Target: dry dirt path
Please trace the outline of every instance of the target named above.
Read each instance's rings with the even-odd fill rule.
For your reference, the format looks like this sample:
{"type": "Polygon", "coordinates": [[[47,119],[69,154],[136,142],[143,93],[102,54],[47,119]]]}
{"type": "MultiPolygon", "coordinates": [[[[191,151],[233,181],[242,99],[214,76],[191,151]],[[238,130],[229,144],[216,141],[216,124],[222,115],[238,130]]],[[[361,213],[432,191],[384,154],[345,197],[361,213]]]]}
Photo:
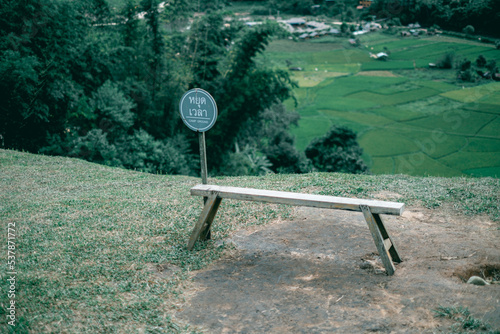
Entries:
{"type": "Polygon", "coordinates": [[[404,261],[396,267],[396,274],[390,277],[380,272],[382,268],[376,255],[376,247],[361,213],[296,207],[295,219],[240,231],[231,238],[236,250],[206,269],[195,273],[190,296],[176,317],[211,333],[434,333],[449,332],[451,322],[434,317],[433,310],[440,306],[467,306],[474,317],[492,325],[494,329],[500,329],[500,285],[477,286],[466,284],[462,280],[485,269],[500,268],[499,230],[497,224],[484,217],[468,218],[454,214],[451,209],[428,210],[421,208],[409,208],[402,217],[383,217],[404,261]]]}

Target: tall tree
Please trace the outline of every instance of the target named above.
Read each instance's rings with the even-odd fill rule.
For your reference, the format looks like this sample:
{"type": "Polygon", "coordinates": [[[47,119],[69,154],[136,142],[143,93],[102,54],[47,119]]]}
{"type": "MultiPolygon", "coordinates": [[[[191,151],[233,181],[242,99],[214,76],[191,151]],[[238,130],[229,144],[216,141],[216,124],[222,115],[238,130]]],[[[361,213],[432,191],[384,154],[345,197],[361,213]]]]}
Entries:
{"type": "Polygon", "coordinates": [[[357,142],[356,135],[353,131],[345,127],[333,126],[323,137],[314,139],[308,146],[305,151],[306,156],[311,159],[313,164],[319,171],[326,172],[363,173],[369,171],[361,157],[362,153],[362,149],[357,142]]]}
{"type": "Polygon", "coordinates": [[[287,72],[282,70],[273,70],[256,65],[255,56],[264,50],[275,30],[275,26],[263,25],[253,29],[245,30],[239,40],[234,44],[221,72],[223,75],[217,80],[218,86],[214,91],[220,110],[219,118],[216,125],[211,131],[208,142],[212,146],[211,153],[213,158],[220,157],[222,153],[231,149],[240,129],[246,121],[255,117],[261,111],[287,99],[291,96],[294,85],[287,72]]]}
{"type": "Polygon", "coordinates": [[[6,147],[35,151],[44,145],[47,132],[63,132],[67,111],[76,105],[82,93],[82,87],[73,80],[75,61],[81,52],[80,43],[85,34],[86,26],[72,3],[36,0],[30,1],[4,1],[0,11],[0,57],[1,61],[0,72],[2,79],[0,86],[0,96],[2,100],[0,116],[0,133],[6,147]]]}

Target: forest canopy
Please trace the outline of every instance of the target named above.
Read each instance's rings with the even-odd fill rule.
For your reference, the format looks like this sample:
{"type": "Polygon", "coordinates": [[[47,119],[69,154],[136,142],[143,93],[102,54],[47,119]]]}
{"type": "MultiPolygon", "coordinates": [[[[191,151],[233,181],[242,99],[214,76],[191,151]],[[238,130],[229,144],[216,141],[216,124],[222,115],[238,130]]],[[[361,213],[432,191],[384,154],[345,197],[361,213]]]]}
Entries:
{"type": "Polygon", "coordinates": [[[198,168],[197,136],[183,125],[178,114],[178,102],[183,93],[193,87],[203,88],[213,95],[219,106],[219,119],[207,138],[210,170],[222,174],[233,174],[235,163],[246,167],[251,156],[270,168],[238,168],[239,174],[279,170],[278,156],[287,155],[296,165],[286,165],[287,170],[298,172],[308,171],[304,155],[296,151],[289,133],[282,130],[280,138],[265,142],[256,136],[276,125],[285,130],[299,117],[283,109],[282,102],[291,96],[294,84],[286,71],[269,69],[254,62],[256,54],[263,51],[278,27],[270,23],[251,29],[235,20],[228,25],[216,2],[200,5],[199,1],[178,0],[162,3],[157,0],[129,1],[121,9],[111,8],[106,0],[63,1],[51,0],[2,0],[0,11],[0,70],[1,81],[0,147],[76,157],[99,163],[156,173],[196,175],[198,168]],[[207,10],[207,14],[191,20],[194,10],[207,10]],[[281,119],[276,124],[276,115],[270,115],[270,110],[275,110],[281,119]],[[256,132],[244,131],[249,126],[256,127],[256,132]]]}
{"type": "Polygon", "coordinates": [[[219,114],[216,125],[211,129],[207,138],[208,167],[212,175],[255,175],[272,172],[303,173],[318,169],[306,155],[295,148],[294,138],[289,132],[290,127],[297,124],[300,115],[286,110],[282,102],[292,97],[292,90],[296,85],[285,70],[272,69],[255,60],[274,36],[283,32],[275,21],[249,28],[224,9],[227,1],[204,2],[188,0],[174,0],[167,2],[156,0],[125,0],[119,8],[110,7],[108,0],[63,1],[59,0],[2,0],[0,11],[0,96],[2,100],[0,118],[0,147],[45,154],[75,157],[102,164],[153,173],[195,175],[199,174],[198,137],[183,125],[178,110],[179,99],[186,90],[197,87],[209,91],[217,102],[219,114]],[[202,11],[205,15],[193,15],[202,11]]]}

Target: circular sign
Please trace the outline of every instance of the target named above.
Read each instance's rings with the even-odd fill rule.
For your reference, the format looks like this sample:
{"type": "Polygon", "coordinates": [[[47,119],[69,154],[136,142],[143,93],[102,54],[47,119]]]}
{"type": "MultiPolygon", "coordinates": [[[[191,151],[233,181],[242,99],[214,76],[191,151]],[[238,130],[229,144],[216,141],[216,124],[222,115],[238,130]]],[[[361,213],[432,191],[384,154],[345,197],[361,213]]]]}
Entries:
{"type": "Polygon", "coordinates": [[[193,131],[204,132],[210,129],[215,124],[217,117],[217,106],[215,101],[211,95],[203,89],[196,88],[190,90],[183,95],[180,101],[180,115],[185,125],[193,131]]]}

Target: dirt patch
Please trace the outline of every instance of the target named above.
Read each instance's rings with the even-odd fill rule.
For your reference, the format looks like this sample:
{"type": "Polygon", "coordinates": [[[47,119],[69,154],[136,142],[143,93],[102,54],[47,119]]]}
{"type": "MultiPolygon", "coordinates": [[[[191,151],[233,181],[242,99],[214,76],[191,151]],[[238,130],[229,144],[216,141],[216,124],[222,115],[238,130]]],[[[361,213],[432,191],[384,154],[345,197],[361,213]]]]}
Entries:
{"type": "Polygon", "coordinates": [[[359,72],[355,75],[366,76],[370,76],[387,77],[397,77],[399,76],[389,71],[362,71],[360,72],[359,72]]]}
{"type": "MultiPolygon", "coordinates": [[[[469,274],[481,274],[481,268],[499,268],[500,260],[498,224],[481,217],[472,218],[457,216],[450,207],[432,211],[421,208],[409,208],[403,217],[384,217],[387,228],[397,246],[403,262],[397,265],[395,276],[385,276],[374,243],[362,214],[353,212],[307,208],[296,208],[295,220],[279,222],[262,227],[239,231],[231,238],[236,248],[233,252],[207,269],[195,273],[193,280],[193,293],[176,316],[211,333],[356,333],[375,332],[398,333],[430,333],[449,332],[449,323],[434,317],[433,310],[440,306],[457,306],[468,307],[474,317],[491,324],[493,328],[500,328],[500,285],[475,286],[463,283],[469,274]]],[[[492,275],[497,271],[489,270],[492,275]]]]}

